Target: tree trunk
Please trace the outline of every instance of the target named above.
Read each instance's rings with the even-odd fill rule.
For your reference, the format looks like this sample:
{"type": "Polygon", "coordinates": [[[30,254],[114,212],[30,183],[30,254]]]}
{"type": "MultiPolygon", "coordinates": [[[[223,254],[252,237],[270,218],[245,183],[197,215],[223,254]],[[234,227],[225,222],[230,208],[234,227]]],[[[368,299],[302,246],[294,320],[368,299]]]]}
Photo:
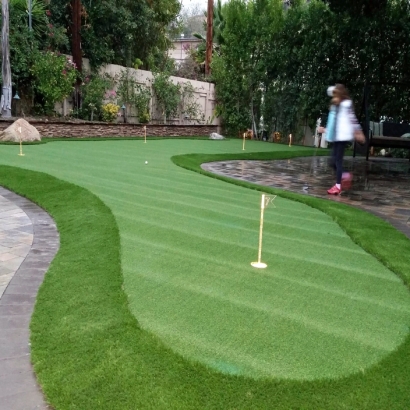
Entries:
{"type": "MultiPolygon", "coordinates": [[[[73,60],[79,73],[83,72],[82,71],[82,63],[81,40],[81,6],[82,8],[81,0],[71,0],[72,14],[72,25],[71,29],[72,33],[72,52],[73,60]]],[[[74,98],[74,105],[78,110],[81,105],[81,99],[80,90],[81,82],[80,78],[78,78],[75,85],[74,98]]]]}
{"type": "Polygon", "coordinates": [[[81,0],[72,0],[71,4],[72,8],[72,49],[73,61],[76,65],[77,70],[81,73],[82,71],[82,62],[81,39],[81,9],[82,7],[81,0]]]}
{"type": "Polygon", "coordinates": [[[2,68],[3,93],[2,94],[0,103],[1,113],[3,117],[7,118],[11,117],[11,101],[12,97],[11,76],[10,58],[9,47],[9,0],[2,0],[2,68]]]}
{"type": "Polygon", "coordinates": [[[210,67],[212,58],[213,44],[213,0],[208,0],[207,19],[207,26],[206,49],[205,72],[206,75],[210,75],[210,67]]]}

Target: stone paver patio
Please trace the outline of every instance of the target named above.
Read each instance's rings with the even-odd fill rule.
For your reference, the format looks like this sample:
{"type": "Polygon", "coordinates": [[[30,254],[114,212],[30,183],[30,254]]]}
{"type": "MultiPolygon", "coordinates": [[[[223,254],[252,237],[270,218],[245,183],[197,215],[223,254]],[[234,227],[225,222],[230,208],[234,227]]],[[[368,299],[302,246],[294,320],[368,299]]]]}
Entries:
{"type": "Polygon", "coordinates": [[[31,220],[24,211],[14,203],[0,195],[0,299],[10,281],[30,250],[33,240],[33,229],[31,220]]]}
{"type": "Polygon", "coordinates": [[[329,157],[319,157],[309,157],[270,161],[253,161],[242,160],[217,162],[202,164],[203,169],[218,174],[266,186],[279,188],[307,195],[311,195],[344,203],[361,208],[386,220],[410,238],[410,162],[406,159],[377,158],[367,161],[363,158],[346,158],[344,162],[344,168],[354,174],[352,189],[341,194],[341,196],[329,196],[326,190],[336,183],[333,170],[328,163],[329,157]]]}
{"type": "Polygon", "coordinates": [[[30,361],[29,323],[32,314],[37,293],[46,272],[59,247],[59,236],[54,221],[46,212],[30,201],[0,187],[0,410],[21,410],[48,409],[34,375],[30,361]]]}

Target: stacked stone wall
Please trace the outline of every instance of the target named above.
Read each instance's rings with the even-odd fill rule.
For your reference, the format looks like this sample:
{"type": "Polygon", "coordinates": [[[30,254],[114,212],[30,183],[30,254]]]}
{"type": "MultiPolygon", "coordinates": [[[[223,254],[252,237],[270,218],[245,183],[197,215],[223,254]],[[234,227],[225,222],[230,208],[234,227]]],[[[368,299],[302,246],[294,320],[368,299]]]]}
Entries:
{"type": "MultiPolygon", "coordinates": [[[[125,124],[117,123],[113,124],[96,122],[80,122],[40,120],[31,120],[27,119],[39,132],[42,137],[75,137],[79,138],[96,137],[144,137],[144,126],[140,124],[125,124]]],[[[147,136],[165,136],[169,137],[176,136],[201,136],[208,135],[213,132],[217,132],[217,125],[154,125],[148,124],[146,127],[147,136]]],[[[16,120],[16,118],[9,120],[0,120],[0,132],[6,128],[16,120]]]]}

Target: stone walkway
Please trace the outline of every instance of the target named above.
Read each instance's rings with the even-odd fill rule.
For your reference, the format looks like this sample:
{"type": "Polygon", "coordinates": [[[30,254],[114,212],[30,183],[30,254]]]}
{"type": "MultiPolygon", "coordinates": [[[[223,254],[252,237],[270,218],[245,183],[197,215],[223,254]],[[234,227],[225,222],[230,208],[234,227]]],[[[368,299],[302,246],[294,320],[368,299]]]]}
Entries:
{"type": "Polygon", "coordinates": [[[352,189],[343,193],[339,196],[329,196],[326,191],[335,183],[334,171],[328,164],[329,157],[307,157],[286,160],[264,161],[250,161],[242,160],[217,162],[202,164],[203,169],[218,174],[266,186],[279,188],[307,195],[311,195],[352,205],[370,212],[387,221],[410,238],[410,164],[409,160],[382,158],[377,158],[367,161],[363,158],[345,158],[344,168],[354,174],[352,189]]]}
{"type": "Polygon", "coordinates": [[[48,409],[34,375],[30,360],[29,325],[38,289],[43,280],[45,274],[59,247],[59,236],[54,221],[46,212],[28,200],[0,187],[0,410],[21,410],[48,409]]]}

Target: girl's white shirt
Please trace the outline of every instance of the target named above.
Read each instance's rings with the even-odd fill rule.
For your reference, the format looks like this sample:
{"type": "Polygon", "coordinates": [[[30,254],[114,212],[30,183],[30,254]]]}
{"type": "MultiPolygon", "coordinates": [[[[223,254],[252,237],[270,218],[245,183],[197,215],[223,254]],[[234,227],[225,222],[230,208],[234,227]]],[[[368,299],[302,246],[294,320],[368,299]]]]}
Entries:
{"type": "Polygon", "coordinates": [[[354,133],[356,129],[360,129],[356,118],[352,110],[352,100],[345,100],[340,103],[339,108],[337,115],[336,131],[334,141],[350,141],[354,139],[354,133]]]}

